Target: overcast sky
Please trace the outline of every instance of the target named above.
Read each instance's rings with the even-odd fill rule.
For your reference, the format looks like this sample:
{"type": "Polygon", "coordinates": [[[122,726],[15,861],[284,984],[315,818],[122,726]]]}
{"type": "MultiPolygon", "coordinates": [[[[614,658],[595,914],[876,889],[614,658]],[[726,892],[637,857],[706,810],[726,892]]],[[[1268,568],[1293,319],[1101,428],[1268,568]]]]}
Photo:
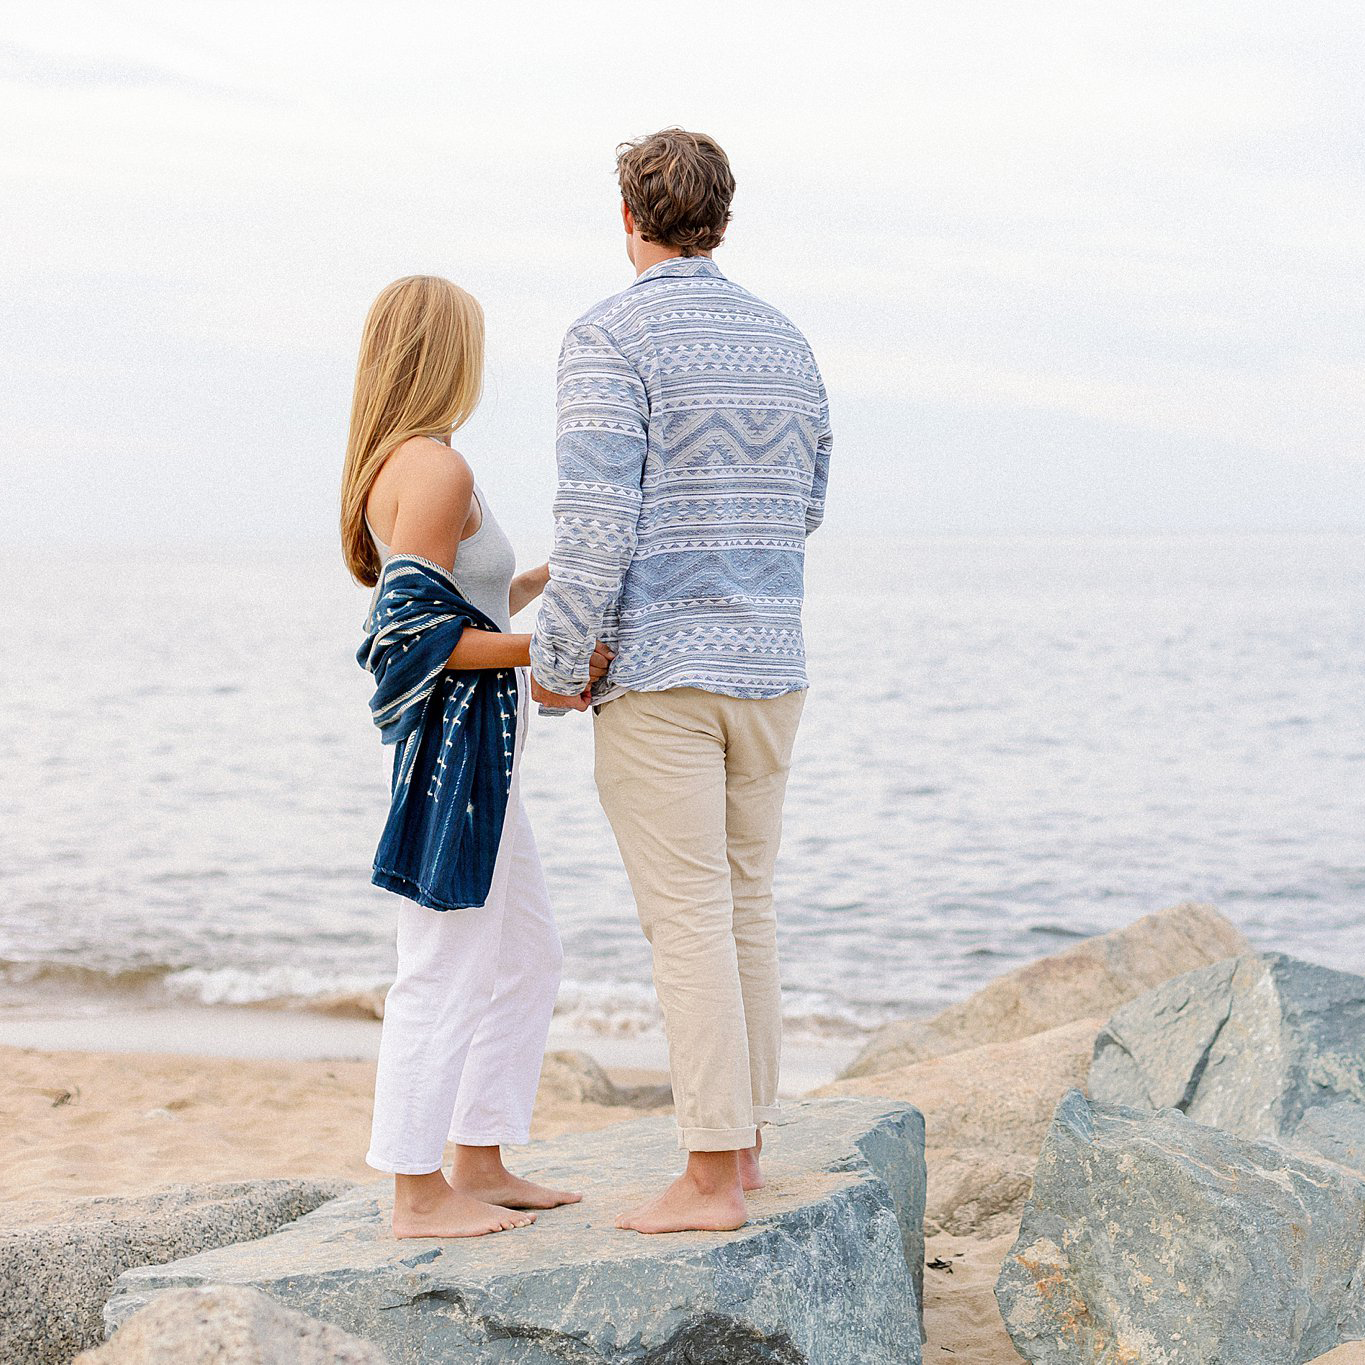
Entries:
{"type": "Polygon", "coordinates": [[[810,337],[825,370],[837,427],[830,521],[845,530],[1000,531],[1365,527],[1362,108],[1365,6],[1350,4],[996,2],[773,4],[197,3],[8,5],[0,25],[0,462],[11,538],[182,541],[331,536],[358,328],[376,290],[406,272],[446,273],[484,301],[490,337],[487,403],[460,439],[502,517],[528,534],[544,531],[552,485],[553,364],[564,325],[630,279],[617,221],[612,149],[619,140],[677,122],[713,133],[729,151],[740,187],[721,269],[786,310],[810,337]]]}

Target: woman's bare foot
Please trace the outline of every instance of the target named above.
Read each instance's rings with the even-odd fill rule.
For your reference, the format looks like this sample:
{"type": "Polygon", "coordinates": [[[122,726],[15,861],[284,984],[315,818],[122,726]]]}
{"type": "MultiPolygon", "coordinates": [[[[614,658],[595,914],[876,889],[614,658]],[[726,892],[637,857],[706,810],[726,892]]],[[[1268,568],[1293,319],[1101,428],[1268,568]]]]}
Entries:
{"type": "Polygon", "coordinates": [[[504,1171],[499,1179],[485,1183],[473,1182],[460,1178],[453,1172],[450,1179],[452,1189],[459,1193],[513,1209],[530,1210],[546,1210],[579,1202],[583,1199],[580,1193],[558,1190],[538,1184],[504,1171]]]}
{"type": "Polygon", "coordinates": [[[755,1129],[755,1146],[738,1152],[738,1162],[741,1185],[745,1192],[751,1192],[764,1188],[766,1182],[761,1169],[760,1160],[763,1146],[761,1130],[755,1129]]]}
{"type": "Polygon", "coordinates": [[[748,1218],[736,1152],[690,1154],[687,1169],[660,1195],[616,1219],[616,1227],[645,1234],[656,1234],[687,1231],[732,1231],[744,1225],[748,1218]]]}
{"type": "Polygon", "coordinates": [[[546,1210],[582,1201],[581,1194],[540,1185],[510,1173],[503,1165],[500,1147],[477,1147],[458,1145],[448,1183],[455,1192],[474,1199],[509,1208],[546,1210]]]}
{"type": "Polygon", "coordinates": [[[393,1221],[395,1238],[457,1238],[479,1236],[527,1226],[535,1221],[535,1215],[494,1205],[453,1190],[440,1170],[429,1174],[417,1176],[396,1176],[393,1221]]]}

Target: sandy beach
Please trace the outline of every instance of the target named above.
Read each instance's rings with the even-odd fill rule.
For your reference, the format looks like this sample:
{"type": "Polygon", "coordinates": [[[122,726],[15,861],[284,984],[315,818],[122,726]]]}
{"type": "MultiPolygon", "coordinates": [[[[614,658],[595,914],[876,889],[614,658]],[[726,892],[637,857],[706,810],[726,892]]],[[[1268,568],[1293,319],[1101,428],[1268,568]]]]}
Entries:
{"type": "MultiPolygon", "coordinates": [[[[0,1046],[0,1109],[8,1118],[0,1128],[0,1221],[13,1225],[41,1220],[45,1206],[65,1196],[138,1193],[187,1182],[283,1177],[338,1177],[358,1181],[378,1178],[364,1163],[374,1072],[372,1061],[236,1058],[132,1052],[58,1051],[0,1046]]],[[[1009,1236],[986,1240],[939,1235],[927,1243],[927,1260],[951,1265],[953,1270],[926,1270],[926,1359],[988,1365],[1019,1360],[1004,1332],[991,1291],[1009,1236]]],[[[532,1132],[536,1140],[640,1117],[641,1108],[586,1103],[563,1095],[550,1079],[540,1087],[532,1132]]],[[[623,1087],[662,1081],[661,1073],[613,1068],[610,1078],[623,1087]]]]}
{"type": "MultiPolygon", "coordinates": [[[[141,1195],[170,1185],[283,1177],[376,1180],[365,1164],[375,1066],[368,1053],[378,1024],[246,1008],[5,1021],[0,1037],[0,1104],[10,1121],[0,1126],[0,1227],[45,1222],[72,1195],[141,1195]],[[100,1039],[105,1048],[13,1045],[42,1039],[54,1043],[100,1039]]],[[[795,1075],[817,1077],[812,1096],[884,1098],[913,1104],[925,1116],[927,1173],[924,1359],[987,1365],[1018,1361],[993,1294],[996,1279],[1015,1238],[1040,1149],[1062,1095],[1085,1084],[1097,1034],[1115,1008],[1172,975],[1244,952],[1241,932],[1209,906],[1185,902],[1016,969],[933,1017],[905,1019],[876,1033],[840,1077],[830,1076],[830,1058],[799,1058],[795,1075]]],[[[670,1109],[664,1072],[645,1066],[608,1068],[582,1050],[548,1052],[533,1121],[533,1140],[587,1132],[670,1109]]],[[[784,1140],[780,1124],[768,1134],[776,1150],[784,1140]]]]}
{"type": "MultiPolygon", "coordinates": [[[[0,1202],[10,1204],[63,1195],[134,1194],[176,1183],[288,1177],[338,1177],[356,1181],[379,1178],[362,1161],[368,1138],[375,1069],[372,1061],[235,1059],[161,1054],[41,1051],[0,1047],[0,1102],[9,1121],[0,1129],[0,1202]]],[[[547,1138],[640,1116],[641,1109],[575,1102],[555,1095],[548,1085],[541,1088],[532,1137],[547,1138]]],[[[612,1077],[624,1084],[661,1079],[651,1074],[615,1072],[612,1077]]]]}

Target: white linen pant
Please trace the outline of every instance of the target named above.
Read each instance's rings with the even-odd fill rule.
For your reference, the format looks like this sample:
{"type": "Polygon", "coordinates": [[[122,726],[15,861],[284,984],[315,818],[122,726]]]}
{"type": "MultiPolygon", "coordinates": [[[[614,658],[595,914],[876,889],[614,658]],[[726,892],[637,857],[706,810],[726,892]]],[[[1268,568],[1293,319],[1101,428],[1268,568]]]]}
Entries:
{"type": "Polygon", "coordinates": [[[515,773],[488,901],[482,907],[441,912],[402,899],[398,909],[398,971],[385,1003],[368,1164],[381,1171],[413,1175],[441,1170],[445,1140],[478,1147],[529,1142],[531,1115],[562,966],[562,952],[529,819],[520,797],[518,777],[515,773]]]}

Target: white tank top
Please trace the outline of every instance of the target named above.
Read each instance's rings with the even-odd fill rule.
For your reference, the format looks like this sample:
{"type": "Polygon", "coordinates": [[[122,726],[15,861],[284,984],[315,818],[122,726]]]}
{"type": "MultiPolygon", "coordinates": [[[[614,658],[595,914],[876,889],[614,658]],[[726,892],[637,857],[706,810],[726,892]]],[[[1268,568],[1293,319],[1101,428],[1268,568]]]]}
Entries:
{"type": "MultiPolygon", "coordinates": [[[[501,631],[510,631],[509,586],[515,573],[515,553],[509,540],[496,520],[482,491],[476,483],[473,491],[481,511],[481,520],[478,530],[458,544],[455,563],[449,567],[463,597],[497,624],[501,631]]],[[[375,533],[366,516],[365,523],[383,565],[391,557],[392,551],[375,533]]]]}

